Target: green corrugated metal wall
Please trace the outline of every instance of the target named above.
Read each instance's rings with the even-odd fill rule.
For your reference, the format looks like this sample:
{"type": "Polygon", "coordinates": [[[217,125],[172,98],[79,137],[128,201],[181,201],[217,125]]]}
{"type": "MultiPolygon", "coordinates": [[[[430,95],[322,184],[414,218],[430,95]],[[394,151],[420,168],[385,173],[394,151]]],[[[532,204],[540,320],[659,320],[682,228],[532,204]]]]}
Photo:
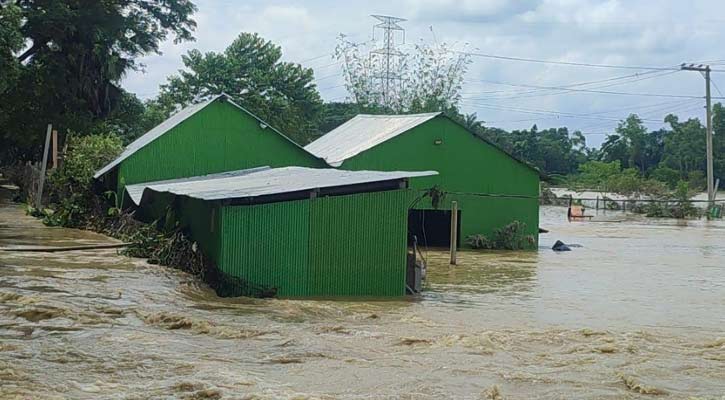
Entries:
{"type": "Polygon", "coordinates": [[[220,220],[221,228],[220,269],[228,274],[245,279],[254,284],[277,288],[280,297],[319,296],[401,296],[405,294],[405,260],[407,232],[407,207],[410,194],[407,190],[397,190],[248,206],[222,207],[220,220]]]}
{"type": "Polygon", "coordinates": [[[136,183],[195,176],[267,165],[274,167],[290,166],[325,167],[324,163],[269,128],[261,129],[259,121],[243,111],[223,100],[217,100],[144,147],[122,162],[119,167],[117,187],[120,196],[124,185],[136,183]]]}
{"type": "MultiPolygon", "coordinates": [[[[481,233],[490,237],[495,230],[517,219],[526,224],[528,233],[538,240],[539,208],[538,201],[539,177],[536,171],[513,159],[499,149],[475,137],[464,128],[443,116],[439,116],[373,148],[365,151],[345,161],[340,169],[357,170],[381,170],[385,171],[400,170],[434,170],[439,172],[438,176],[411,179],[411,188],[426,189],[438,184],[445,191],[450,192],[439,207],[450,210],[450,201],[457,200],[461,213],[461,244],[467,236],[481,233]],[[513,195],[515,197],[483,197],[475,194],[513,195]],[[442,143],[436,146],[435,141],[441,139],[442,143]]],[[[427,199],[417,204],[416,208],[431,209],[431,202],[427,199]]]]}
{"type": "Polygon", "coordinates": [[[242,278],[254,284],[278,288],[278,296],[308,296],[307,272],[309,256],[309,201],[304,200],[249,206],[233,206],[221,208],[221,249],[219,267],[221,271],[233,276],[242,278]]]}

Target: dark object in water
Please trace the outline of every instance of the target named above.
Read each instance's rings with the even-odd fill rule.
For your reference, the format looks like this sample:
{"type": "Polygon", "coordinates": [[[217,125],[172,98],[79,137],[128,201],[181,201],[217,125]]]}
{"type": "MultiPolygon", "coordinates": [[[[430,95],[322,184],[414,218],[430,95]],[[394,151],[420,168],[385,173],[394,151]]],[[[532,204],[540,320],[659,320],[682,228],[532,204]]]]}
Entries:
{"type": "Polygon", "coordinates": [[[567,245],[559,240],[557,240],[554,245],[553,244],[552,250],[557,251],[571,251],[571,248],[567,245]]]}
{"type": "Polygon", "coordinates": [[[542,233],[549,233],[549,230],[539,227],[539,231],[540,235],[542,233]]]}

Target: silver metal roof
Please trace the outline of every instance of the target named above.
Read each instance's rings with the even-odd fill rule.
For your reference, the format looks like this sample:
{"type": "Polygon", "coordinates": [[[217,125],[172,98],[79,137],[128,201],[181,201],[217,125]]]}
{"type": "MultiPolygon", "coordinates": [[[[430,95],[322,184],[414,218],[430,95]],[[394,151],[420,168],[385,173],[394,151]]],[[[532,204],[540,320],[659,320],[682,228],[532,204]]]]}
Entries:
{"type": "Polygon", "coordinates": [[[234,106],[248,114],[270,129],[301,149],[304,148],[261,119],[254,114],[232,101],[228,94],[222,93],[200,103],[192,105],[181,110],[128,145],[122,153],[114,160],[99,170],[94,174],[94,178],[97,179],[114,168],[137,151],[144,147],[201,110],[218,99],[222,98],[230,104],[234,106]]]}
{"type": "Polygon", "coordinates": [[[433,113],[402,115],[372,115],[360,114],[306,146],[305,149],[316,156],[323,159],[331,166],[338,167],[347,159],[403,133],[439,115],[440,112],[433,113]]]}
{"type": "Polygon", "coordinates": [[[333,169],[321,169],[297,167],[271,168],[264,167],[225,173],[181,179],[130,185],[125,188],[127,192],[136,205],[140,205],[144,196],[149,192],[170,193],[205,200],[237,199],[295,192],[300,191],[393,180],[415,177],[437,175],[436,171],[422,171],[418,172],[398,171],[387,172],[373,171],[348,171],[333,169]]]}

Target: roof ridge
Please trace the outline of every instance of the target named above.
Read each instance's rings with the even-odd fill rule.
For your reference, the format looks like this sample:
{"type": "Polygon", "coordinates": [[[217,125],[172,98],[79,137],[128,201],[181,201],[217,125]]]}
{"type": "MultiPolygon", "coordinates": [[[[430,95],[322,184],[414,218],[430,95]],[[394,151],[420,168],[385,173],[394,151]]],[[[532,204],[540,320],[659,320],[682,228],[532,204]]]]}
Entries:
{"type": "Polygon", "coordinates": [[[375,118],[395,118],[416,117],[433,116],[442,114],[442,112],[437,112],[421,113],[399,114],[357,114],[354,118],[358,117],[375,118]]]}

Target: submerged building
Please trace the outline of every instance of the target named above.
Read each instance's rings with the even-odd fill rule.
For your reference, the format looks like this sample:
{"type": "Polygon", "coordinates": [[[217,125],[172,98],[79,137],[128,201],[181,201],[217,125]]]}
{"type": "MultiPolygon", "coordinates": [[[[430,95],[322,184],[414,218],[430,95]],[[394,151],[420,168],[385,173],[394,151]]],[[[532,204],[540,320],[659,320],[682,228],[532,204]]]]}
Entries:
{"type": "Polygon", "coordinates": [[[411,196],[408,179],[432,175],[436,172],[346,171],[330,168],[325,161],[308,152],[223,94],[182,110],[129,145],[122,154],[94,175],[100,186],[117,191],[123,209],[134,208],[138,217],[149,221],[172,218],[174,225],[185,231],[221,273],[240,282],[241,293],[253,295],[260,291],[284,297],[319,296],[400,296],[405,294],[409,268],[407,260],[408,214],[411,196]]]}
{"type": "Polygon", "coordinates": [[[429,196],[415,204],[416,211],[411,213],[410,227],[422,242],[432,246],[447,246],[450,241],[451,202],[456,201],[458,205],[459,246],[469,235],[483,234],[491,239],[494,231],[516,221],[526,224],[526,233],[535,238],[532,247],[538,242],[539,205],[538,200],[540,175],[536,169],[512,156],[441,113],[429,113],[410,115],[358,115],[305,147],[307,151],[324,160],[333,167],[345,170],[378,170],[382,171],[405,170],[436,170],[439,175],[413,179],[410,186],[422,191],[438,186],[443,197],[429,196]]]}
{"type": "Polygon", "coordinates": [[[348,171],[294,167],[274,168],[262,167],[251,169],[182,179],[127,185],[124,190],[139,211],[151,218],[162,216],[170,209],[177,215],[181,225],[198,243],[204,253],[224,274],[241,280],[250,290],[247,296],[262,291],[282,297],[337,296],[401,296],[406,293],[407,255],[407,224],[409,203],[408,178],[434,175],[436,172],[402,172],[348,171]]]}

